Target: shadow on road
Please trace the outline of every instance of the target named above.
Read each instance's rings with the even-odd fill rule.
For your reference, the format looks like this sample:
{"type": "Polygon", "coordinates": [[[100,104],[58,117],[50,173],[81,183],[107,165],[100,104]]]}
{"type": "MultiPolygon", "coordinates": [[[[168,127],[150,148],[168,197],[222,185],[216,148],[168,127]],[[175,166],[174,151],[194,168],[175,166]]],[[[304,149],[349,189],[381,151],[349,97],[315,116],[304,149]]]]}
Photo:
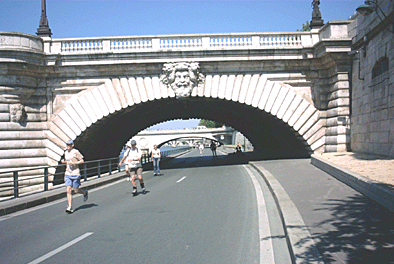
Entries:
{"type": "MultiPolygon", "coordinates": [[[[343,259],[343,263],[355,264],[366,263],[380,263],[378,264],[394,263],[394,213],[375,203],[361,195],[354,195],[346,199],[338,200],[332,199],[327,203],[323,204],[324,207],[315,210],[324,210],[330,213],[328,219],[317,224],[321,231],[317,233],[312,234],[316,243],[318,249],[323,258],[325,263],[337,263],[338,257],[343,259]]],[[[311,252],[306,252],[304,257],[312,255],[311,252]]],[[[307,241],[301,241],[297,244],[301,245],[307,241]]]]}
{"type": "Polygon", "coordinates": [[[74,212],[75,212],[79,210],[81,210],[88,209],[99,205],[92,203],[90,204],[85,204],[80,206],[75,209],[74,208],[74,212]]]}
{"type": "Polygon", "coordinates": [[[247,156],[243,154],[236,155],[234,154],[230,154],[228,155],[218,155],[217,157],[209,156],[187,157],[188,158],[179,157],[170,161],[164,163],[160,165],[161,169],[167,169],[186,168],[199,167],[222,166],[242,164],[247,164],[249,160],[247,156]]]}
{"type": "MultiPolygon", "coordinates": [[[[199,155],[194,157],[178,157],[169,161],[161,163],[160,166],[161,169],[189,168],[196,167],[224,166],[233,165],[248,164],[249,161],[270,160],[292,158],[290,159],[305,158],[304,156],[297,157],[297,156],[282,157],[268,156],[261,153],[253,152],[245,152],[241,153],[237,153],[219,154],[215,157],[206,153],[202,156],[199,155]]],[[[151,166],[144,167],[144,171],[148,170],[152,170],[151,166]]]]}

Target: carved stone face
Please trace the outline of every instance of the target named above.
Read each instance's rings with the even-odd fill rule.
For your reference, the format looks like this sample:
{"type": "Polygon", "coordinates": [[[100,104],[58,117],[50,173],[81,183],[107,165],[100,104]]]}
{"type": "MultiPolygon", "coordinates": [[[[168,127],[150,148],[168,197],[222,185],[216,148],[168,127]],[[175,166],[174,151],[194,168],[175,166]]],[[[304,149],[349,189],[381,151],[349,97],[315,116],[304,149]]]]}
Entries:
{"type": "Polygon", "coordinates": [[[179,98],[190,96],[192,92],[193,88],[203,84],[204,77],[199,71],[199,67],[197,63],[191,63],[179,62],[177,63],[168,63],[164,64],[163,69],[163,74],[161,77],[161,81],[166,85],[171,88],[174,92],[176,97],[179,98]]]}
{"type": "Polygon", "coordinates": [[[188,96],[190,95],[193,87],[193,83],[191,82],[191,78],[190,74],[188,70],[179,70],[181,71],[176,71],[174,75],[174,81],[171,85],[177,97],[181,97],[188,96]]]}
{"type": "Polygon", "coordinates": [[[24,106],[21,104],[13,104],[15,105],[10,105],[10,116],[11,122],[22,122],[24,119],[26,112],[25,114],[24,106]]]}

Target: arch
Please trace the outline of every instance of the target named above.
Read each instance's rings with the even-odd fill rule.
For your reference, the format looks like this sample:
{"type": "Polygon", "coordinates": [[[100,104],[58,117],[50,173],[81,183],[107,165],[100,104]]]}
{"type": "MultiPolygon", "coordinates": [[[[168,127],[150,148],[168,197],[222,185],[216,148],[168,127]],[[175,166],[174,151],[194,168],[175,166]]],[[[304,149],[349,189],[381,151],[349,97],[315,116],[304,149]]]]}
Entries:
{"type": "MultiPolygon", "coordinates": [[[[161,83],[158,76],[136,76],[107,79],[104,84],[97,86],[74,95],[67,103],[51,120],[49,127],[50,133],[54,136],[52,141],[63,146],[65,141],[70,138],[76,140],[78,145],[95,157],[95,150],[89,150],[89,146],[94,147],[99,152],[105,152],[104,157],[114,152],[103,151],[106,148],[117,147],[118,151],[127,140],[144,128],[159,122],[179,118],[201,118],[215,120],[216,115],[221,121],[235,128],[249,138],[254,146],[264,145],[272,147],[276,144],[280,147],[280,151],[286,151],[286,143],[280,142],[281,135],[294,150],[298,144],[304,148],[304,153],[321,152],[324,145],[325,123],[323,116],[308,97],[298,93],[294,87],[270,79],[268,75],[257,73],[253,74],[206,74],[205,85],[195,88],[188,99],[176,99],[173,91],[161,83]],[[270,139],[259,139],[256,135],[252,136],[249,128],[253,129],[254,134],[259,128],[262,134],[270,139]],[[204,106],[224,113],[217,115],[206,112],[204,106]],[[142,114],[151,120],[139,118],[142,114]],[[299,142],[290,139],[291,135],[299,142]],[[237,112],[244,112],[245,116],[237,112]],[[189,109],[194,107],[196,111],[189,109]],[[174,107],[179,111],[174,111],[174,107]],[[252,120],[247,119],[252,116],[252,120]],[[101,132],[105,134],[99,136],[101,132]],[[268,142],[272,140],[277,142],[268,142]]],[[[53,157],[60,154],[55,151],[53,157]]]]}

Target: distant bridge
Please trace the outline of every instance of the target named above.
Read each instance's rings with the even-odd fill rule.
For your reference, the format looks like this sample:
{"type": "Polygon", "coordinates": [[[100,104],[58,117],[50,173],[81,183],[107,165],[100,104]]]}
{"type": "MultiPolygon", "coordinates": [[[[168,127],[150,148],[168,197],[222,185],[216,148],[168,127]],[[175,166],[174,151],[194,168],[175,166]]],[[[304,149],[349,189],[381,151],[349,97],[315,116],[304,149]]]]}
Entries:
{"type": "Polygon", "coordinates": [[[237,132],[233,128],[226,127],[222,128],[217,128],[195,129],[169,130],[152,130],[154,131],[146,130],[142,131],[131,139],[136,140],[137,144],[140,148],[147,149],[151,150],[155,144],[159,147],[167,143],[172,141],[176,141],[182,139],[190,139],[190,143],[194,141],[191,139],[206,139],[216,141],[227,144],[234,144],[235,135],[237,132]]]}

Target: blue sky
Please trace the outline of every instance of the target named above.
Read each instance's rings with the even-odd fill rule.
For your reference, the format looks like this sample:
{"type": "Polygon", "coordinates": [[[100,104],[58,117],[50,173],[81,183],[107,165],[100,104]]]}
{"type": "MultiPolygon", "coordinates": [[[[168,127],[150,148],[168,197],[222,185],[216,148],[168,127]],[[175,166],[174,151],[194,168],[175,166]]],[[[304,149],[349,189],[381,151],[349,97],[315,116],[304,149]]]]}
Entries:
{"type": "MultiPolygon", "coordinates": [[[[122,0],[115,1],[111,0],[46,0],[48,21],[53,34],[52,38],[96,37],[109,36],[148,35],[203,33],[261,32],[268,32],[295,31],[301,28],[303,23],[311,20],[312,10],[311,4],[312,0],[249,0],[227,1],[222,0],[210,1],[198,1],[182,0],[174,1],[166,0],[158,1],[134,0],[130,1],[122,0]]],[[[34,34],[38,28],[41,12],[41,0],[0,0],[0,31],[10,31],[34,34]]],[[[363,0],[320,0],[320,10],[324,21],[341,20],[346,20],[354,14],[356,8],[364,2],[363,0]]],[[[158,125],[159,128],[168,127],[179,128],[196,126],[199,121],[179,121],[158,125]]]]}

